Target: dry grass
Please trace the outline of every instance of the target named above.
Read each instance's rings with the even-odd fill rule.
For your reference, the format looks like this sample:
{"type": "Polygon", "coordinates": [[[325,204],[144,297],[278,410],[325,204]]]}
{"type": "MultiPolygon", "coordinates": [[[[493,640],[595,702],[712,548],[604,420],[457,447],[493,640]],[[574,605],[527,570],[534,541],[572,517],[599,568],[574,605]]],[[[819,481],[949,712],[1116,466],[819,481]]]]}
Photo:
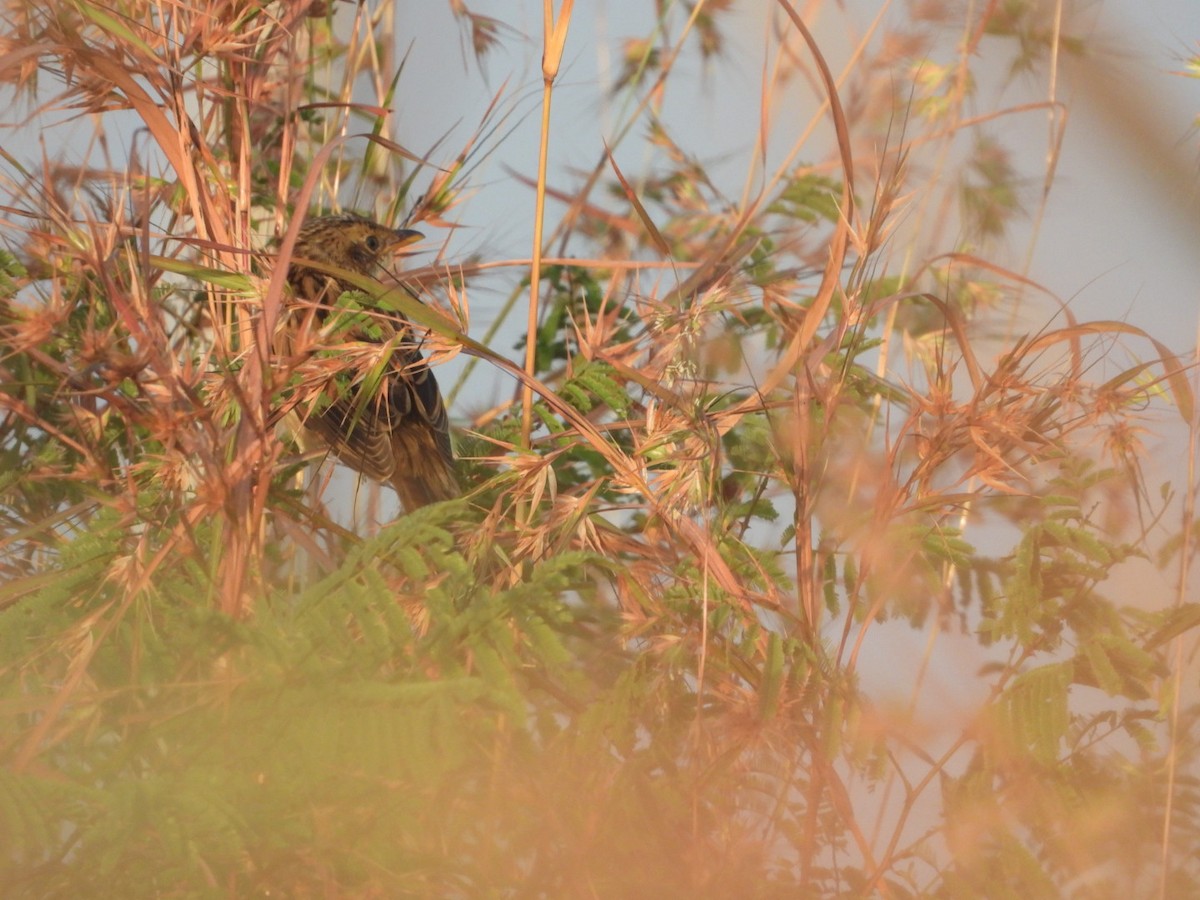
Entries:
{"type": "MultiPolygon", "coordinates": [[[[1179,896],[1195,884],[1195,703],[1182,692],[1182,648],[1200,622],[1185,593],[1136,610],[1106,597],[1105,580],[1127,560],[1153,555],[1157,525],[1173,509],[1143,485],[1141,437],[1164,407],[1195,427],[1195,399],[1186,370],[1156,338],[1122,322],[1080,322],[1066,312],[1033,334],[1008,336],[1003,306],[1025,302],[1039,287],[1000,260],[1001,237],[1019,211],[1006,147],[979,142],[980,126],[1027,109],[974,113],[973,52],[998,11],[868,27],[835,67],[797,9],[780,0],[761,63],[761,125],[736,198],[670,132],[666,90],[683,59],[722,61],[726,2],[665,10],[656,34],[631,42],[618,89],[634,101],[590,170],[565,187],[547,167],[558,69],[577,11],[546,0],[540,159],[527,176],[537,208],[530,259],[437,262],[402,273],[428,307],[390,283],[362,286],[429,331],[435,363],[465,352],[480,371],[518,384],[511,401],[461,422],[467,498],[396,521],[373,537],[355,533],[293,479],[308,462],[277,426],[338,373],[375,371],[379,350],[352,344],[279,350],[285,267],[304,211],[345,204],[388,221],[445,225],[470,216],[467,178],[503,119],[503,93],[463,147],[421,158],[395,141],[389,112],[405,89],[392,5],[6,5],[0,78],[24,110],[9,130],[43,143],[4,142],[0,365],[2,556],[0,833],[15,834],[7,879],[30,896],[74,895],[100,871],[128,894],[462,895],[523,890],[559,896],[628,896],[634,882],[694,896],[985,896],[997,884],[1023,894],[1103,896],[1101,876],[1118,891],[1179,896]],[[529,292],[523,365],[472,335],[471,294],[480,283],[529,292]],[[868,663],[900,626],[919,636],[923,655],[896,668],[910,688],[874,697],[868,663]],[[976,699],[948,722],[937,716],[937,678],[971,680],[976,699]],[[927,61],[949,27],[968,37],[944,68],[927,61]],[[797,123],[787,97],[804,85],[812,119],[797,123]],[[630,171],[643,139],[655,150],[649,170],[630,171]],[[1115,508],[1140,525],[1117,531],[1101,518],[1115,508]],[[965,667],[954,655],[963,640],[977,653],[965,667]],[[547,196],[567,207],[544,223],[547,196]]],[[[500,24],[454,1],[469,44],[481,55],[505,37],[500,24]]],[[[1033,25],[1063,20],[1029,10],[1023,50],[1052,72],[1058,47],[1033,25]]],[[[1165,544],[1185,586],[1194,548],[1186,528],[1165,544]]],[[[1063,108],[1052,89],[1041,105],[1060,140],[1063,108]]]]}

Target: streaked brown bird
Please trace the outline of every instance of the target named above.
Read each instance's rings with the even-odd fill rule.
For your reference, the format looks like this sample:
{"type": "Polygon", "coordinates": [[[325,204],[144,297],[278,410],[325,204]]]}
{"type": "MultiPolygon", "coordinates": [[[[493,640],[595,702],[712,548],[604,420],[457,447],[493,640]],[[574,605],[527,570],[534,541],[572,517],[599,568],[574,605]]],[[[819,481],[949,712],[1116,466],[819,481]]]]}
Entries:
{"type": "MultiPolygon", "coordinates": [[[[434,376],[412,338],[411,324],[396,314],[367,307],[360,323],[350,327],[342,340],[394,345],[381,377],[361,375],[349,384],[337,383],[327,405],[308,416],[305,425],[339,460],[369,477],[393,487],[406,511],[459,494],[445,405],[434,376]]],[[[371,278],[382,263],[400,249],[424,236],[409,229],[394,230],[355,214],[316,216],[306,221],[298,234],[287,278],[298,301],[312,306],[317,323],[325,322],[343,293],[357,288],[334,274],[307,265],[305,261],[337,267],[371,278]]]]}

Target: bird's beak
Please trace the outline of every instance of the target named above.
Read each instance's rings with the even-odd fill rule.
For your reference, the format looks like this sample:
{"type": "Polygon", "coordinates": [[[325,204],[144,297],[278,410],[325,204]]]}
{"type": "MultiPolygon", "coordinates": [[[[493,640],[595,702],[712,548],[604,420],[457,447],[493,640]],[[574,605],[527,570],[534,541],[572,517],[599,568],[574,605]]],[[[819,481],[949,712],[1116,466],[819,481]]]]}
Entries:
{"type": "Polygon", "coordinates": [[[399,229],[394,232],[395,236],[392,245],[392,250],[397,251],[404,247],[424,239],[425,235],[419,231],[408,229],[399,229]]]}

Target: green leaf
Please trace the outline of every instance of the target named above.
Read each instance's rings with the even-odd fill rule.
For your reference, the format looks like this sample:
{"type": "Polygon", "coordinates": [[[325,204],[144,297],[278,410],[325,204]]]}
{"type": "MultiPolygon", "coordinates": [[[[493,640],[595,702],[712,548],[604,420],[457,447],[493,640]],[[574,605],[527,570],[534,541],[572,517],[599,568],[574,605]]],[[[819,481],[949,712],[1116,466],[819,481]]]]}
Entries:
{"type": "Polygon", "coordinates": [[[777,714],[780,693],[784,678],[784,655],[782,638],[773,632],[768,635],[766,652],[758,689],[759,709],[759,717],[767,721],[777,714]]]}
{"type": "Polygon", "coordinates": [[[1054,663],[1033,669],[1018,676],[1000,698],[999,703],[1007,736],[1018,746],[1025,748],[1038,761],[1047,765],[1056,763],[1069,722],[1067,699],[1073,669],[1070,663],[1054,663]]]}

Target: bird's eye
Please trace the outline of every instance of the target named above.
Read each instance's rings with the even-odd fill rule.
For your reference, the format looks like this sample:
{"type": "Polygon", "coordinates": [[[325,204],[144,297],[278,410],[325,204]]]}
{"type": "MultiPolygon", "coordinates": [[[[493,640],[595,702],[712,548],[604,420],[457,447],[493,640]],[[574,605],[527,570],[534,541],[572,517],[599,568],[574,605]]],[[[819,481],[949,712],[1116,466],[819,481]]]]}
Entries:
{"type": "Polygon", "coordinates": [[[373,253],[378,253],[381,247],[380,241],[378,237],[374,235],[368,235],[365,240],[365,244],[368,250],[373,253]]]}

